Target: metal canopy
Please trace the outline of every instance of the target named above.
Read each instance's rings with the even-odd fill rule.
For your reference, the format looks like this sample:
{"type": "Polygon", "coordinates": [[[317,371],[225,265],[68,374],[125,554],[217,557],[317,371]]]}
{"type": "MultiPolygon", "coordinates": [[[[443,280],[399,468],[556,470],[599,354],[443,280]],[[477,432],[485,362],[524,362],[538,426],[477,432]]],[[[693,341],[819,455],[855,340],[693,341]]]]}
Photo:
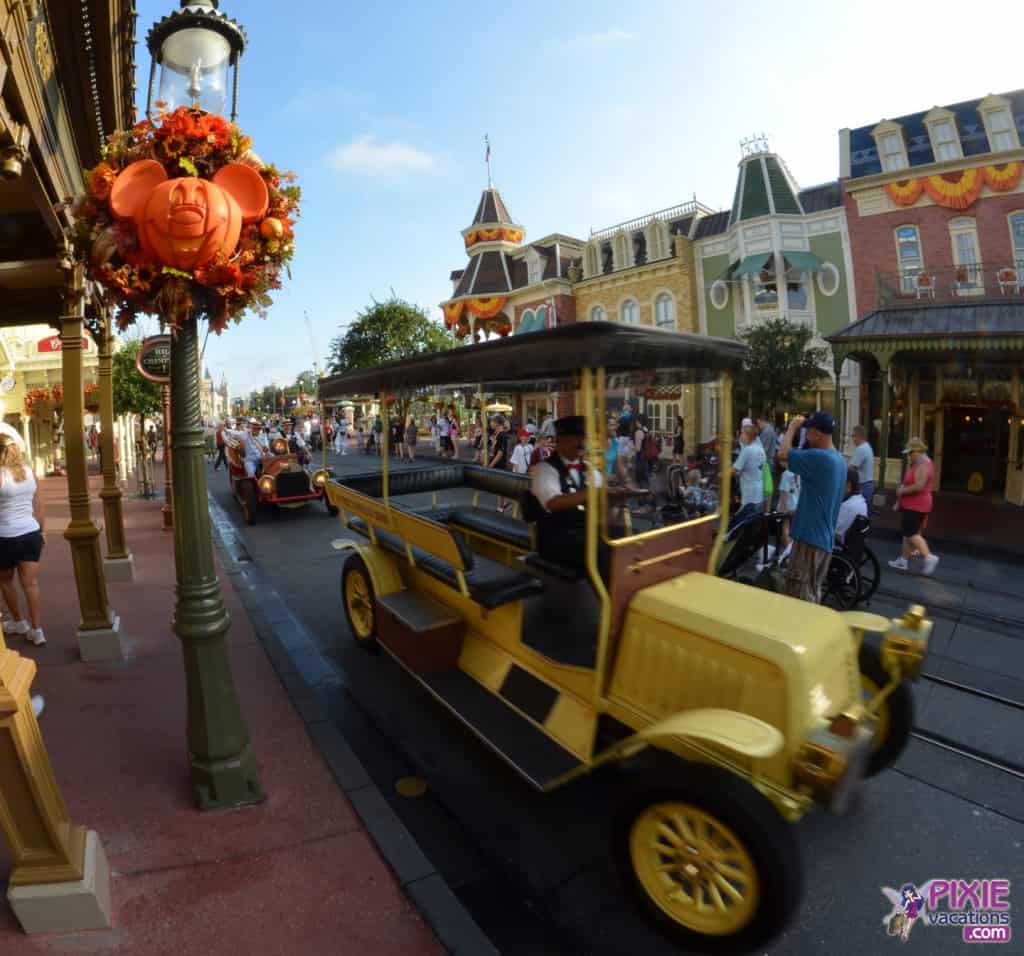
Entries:
{"type": "Polygon", "coordinates": [[[738,372],[748,349],[738,341],[607,322],[582,322],[524,335],[463,347],[330,377],[320,382],[319,397],[326,400],[359,393],[410,391],[431,387],[473,387],[482,383],[513,392],[530,388],[557,390],[574,387],[577,372],[583,367],[604,368],[616,381],[652,385],[714,381],[720,373],[738,372]]]}
{"type": "Polygon", "coordinates": [[[760,253],[745,257],[731,273],[731,278],[738,278],[747,274],[758,274],[766,264],[771,257],[772,253],[760,253]]]}
{"type": "Polygon", "coordinates": [[[798,272],[804,273],[819,272],[823,267],[824,263],[822,259],[813,253],[804,251],[794,251],[784,250],[783,253],[785,259],[791,269],[798,272]]]}

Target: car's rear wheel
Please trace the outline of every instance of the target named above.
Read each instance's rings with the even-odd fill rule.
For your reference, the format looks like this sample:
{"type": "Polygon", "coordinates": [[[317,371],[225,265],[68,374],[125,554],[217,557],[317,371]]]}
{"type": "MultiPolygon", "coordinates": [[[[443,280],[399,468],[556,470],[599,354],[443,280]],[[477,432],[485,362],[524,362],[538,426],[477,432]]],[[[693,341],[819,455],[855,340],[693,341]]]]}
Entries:
{"type": "Polygon", "coordinates": [[[247,480],[241,483],[241,491],[242,503],[244,514],[247,524],[252,525],[255,523],[259,505],[259,501],[255,486],[255,482],[247,480]]]}
{"type": "Polygon", "coordinates": [[[375,597],[371,579],[364,560],[357,554],[351,554],[345,564],[341,578],[341,593],[346,619],[353,638],[357,646],[364,650],[372,652],[377,652],[376,630],[375,597]]]}
{"type": "MultiPolygon", "coordinates": [[[[877,723],[866,771],[866,776],[872,776],[894,763],[905,747],[913,726],[913,699],[908,682],[904,681],[880,704],[875,713],[877,723]]],[[[862,693],[865,705],[875,697],[891,679],[882,664],[879,652],[872,647],[862,644],[859,654],[859,664],[862,693]]]]}
{"type": "Polygon", "coordinates": [[[613,821],[613,852],[622,877],[644,913],[663,933],[682,945],[706,951],[737,951],[762,946],[782,930],[799,904],[802,881],[798,847],[792,829],[764,796],[743,780],[721,769],[680,763],[665,773],[665,766],[636,783],[613,821]]]}

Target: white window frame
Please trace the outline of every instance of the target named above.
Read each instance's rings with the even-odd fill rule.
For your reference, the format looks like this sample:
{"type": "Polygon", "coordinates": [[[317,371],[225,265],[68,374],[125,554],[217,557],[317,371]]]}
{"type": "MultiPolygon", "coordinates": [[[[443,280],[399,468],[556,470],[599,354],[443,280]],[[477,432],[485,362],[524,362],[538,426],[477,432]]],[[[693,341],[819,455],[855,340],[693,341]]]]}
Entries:
{"type": "Polygon", "coordinates": [[[1024,239],[1023,237],[1019,247],[1016,242],[1013,227],[1013,220],[1019,217],[1024,221],[1024,208],[1010,212],[1007,216],[1007,224],[1010,234],[1012,265],[1019,273],[1024,267],[1024,239]]]}
{"type": "Polygon", "coordinates": [[[1000,152],[1020,148],[1020,137],[1015,122],[1010,102],[1004,98],[993,96],[988,97],[979,104],[978,110],[984,125],[991,152],[1000,152]],[[993,120],[999,116],[1005,117],[1007,124],[1007,129],[999,131],[993,130],[993,120]],[[1005,145],[1000,145],[993,141],[998,136],[1005,137],[1005,145]]]}
{"type": "Polygon", "coordinates": [[[976,220],[972,217],[959,217],[949,221],[948,225],[954,269],[954,289],[958,295],[982,295],[984,290],[983,267],[981,257],[980,241],[976,220]],[[961,236],[972,236],[976,261],[961,261],[960,245],[957,239],[961,236]],[[955,277],[955,271],[961,267],[967,267],[969,270],[966,282],[962,282],[955,277]]]}
{"type": "Polygon", "coordinates": [[[900,276],[901,291],[907,293],[916,291],[916,276],[925,269],[923,247],[921,240],[920,229],[915,223],[903,223],[893,228],[893,236],[897,254],[897,270],[900,276]],[[901,229],[913,229],[917,238],[918,256],[918,265],[912,269],[905,268],[903,258],[901,254],[901,247],[899,234],[901,229]]]}
{"type": "Polygon", "coordinates": [[[924,122],[927,128],[935,162],[952,162],[963,158],[963,154],[959,131],[955,114],[948,110],[937,108],[929,112],[924,118],[924,122]],[[951,138],[940,138],[940,132],[947,125],[952,134],[951,138]]]}
{"type": "Polygon", "coordinates": [[[878,125],[872,131],[883,172],[895,172],[909,168],[905,139],[900,124],[889,121],[878,125]],[[888,136],[896,136],[898,143],[898,150],[888,149],[888,136]]]}
{"type": "Polygon", "coordinates": [[[584,250],[583,263],[584,278],[591,278],[595,277],[601,273],[601,254],[600,243],[593,241],[588,242],[584,250]]]}
{"type": "Polygon", "coordinates": [[[624,324],[633,324],[640,325],[639,303],[636,299],[631,297],[623,300],[619,306],[619,320],[624,324]],[[634,318],[627,318],[627,307],[632,314],[634,318]]]}
{"type": "Polygon", "coordinates": [[[633,239],[631,233],[620,231],[614,235],[612,242],[613,262],[613,271],[629,268],[635,264],[633,239]]]}
{"type": "Polygon", "coordinates": [[[669,292],[664,290],[657,293],[654,300],[654,312],[655,326],[661,328],[678,329],[676,304],[674,296],[669,292]],[[660,307],[663,303],[667,303],[669,315],[669,321],[662,321],[662,311],[660,307]]]}
{"type": "Polygon", "coordinates": [[[816,283],[818,291],[823,295],[830,298],[838,292],[841,281],[841,276],[837,267],[832,262],[825,262],[816,277],[816,283]],[[833,283],[830,289],[826,287],[822,280],[826,276],[830,276],[833,283]]]}
{"type": "Polygon", "coordinates": [[[712,282],[709,291],[709,300],[713,308],[719,311],[723,310],[727,307],[729,299],[729,287],[727,283],[721,279],[717,279],[712,282]]]}
{"type": "Polygon", "coordinates": [[[607,311],[603,305],[599,304],[596,304],[590,307],[589,315],[590,321],[607,321],[607,311]]]}

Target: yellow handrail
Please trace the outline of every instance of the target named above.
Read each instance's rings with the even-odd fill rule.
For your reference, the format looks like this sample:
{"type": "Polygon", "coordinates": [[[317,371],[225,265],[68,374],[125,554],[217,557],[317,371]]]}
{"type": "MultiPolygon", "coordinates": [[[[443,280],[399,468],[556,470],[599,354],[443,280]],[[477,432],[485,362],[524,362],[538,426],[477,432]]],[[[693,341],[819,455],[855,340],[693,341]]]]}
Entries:
{"type": "Polygon", "coordinates": [[[726,373],[720,377],[719,386],[721,392],[718,459],[719,475],[719,525],[708,563],[708,574],[715,575],[728,528],[729,510],[729,498],[731,491],[731,433],[732,411],[732,377],[726,373]]]}

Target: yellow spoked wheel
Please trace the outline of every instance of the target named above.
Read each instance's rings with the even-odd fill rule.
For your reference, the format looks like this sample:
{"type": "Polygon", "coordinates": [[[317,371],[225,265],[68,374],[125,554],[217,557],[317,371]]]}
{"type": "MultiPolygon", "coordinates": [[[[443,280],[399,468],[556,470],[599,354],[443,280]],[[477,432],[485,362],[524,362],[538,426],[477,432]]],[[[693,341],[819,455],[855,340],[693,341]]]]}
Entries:
{"type": "MultiPolygon", "coordinates": [[[[866,775],[871,776],[891,765],[900,755],[907,743],[913,724],[913,701],[908,683],[904,681],[891,692],[873,711],[877,726],[872,741],[872,750],[866,769],[866,775]]],[[[862,643],[859,654],[860,680],[864,704],[868,705],[891,680],[883,666],[879,653],[875,648],[862,643]]]]}
{"type": "Polygon", "coordinates": [[[642,910],[660,930],[677,942],[702,951],[735,951],[761,945],[781,931],[797,907],[801,896],[802,874],[795,834],[768,800],[743,779],[721,769],[687,763],[656,751],[638,771],[624,771],[632,793],[623,803],[613,823],[613,851],[623,879],[642,910]]]}
{"type": "Polygon", "coordinates": [[[368,649],[376,649],[375,637],[376,626],[375,615],[375,598],[371,579],[363,559],[357,555],[349,556],[343,570],[341,585],[342,597],[346,618],[353,637],[358,646],[368,649]]]}
{"type": "Polygon", "coordinates": [[[698,933],[716,936],[736,933],[748,924],[757,908],[759,896],[759,881],[756,868],[749,852],[734,831],[710,813],[686,803],[674,801],[654,804],[640,813],[633,825],[630,846],[633,864],[638,880],[651,899],[669,918],[698,933]]]}

